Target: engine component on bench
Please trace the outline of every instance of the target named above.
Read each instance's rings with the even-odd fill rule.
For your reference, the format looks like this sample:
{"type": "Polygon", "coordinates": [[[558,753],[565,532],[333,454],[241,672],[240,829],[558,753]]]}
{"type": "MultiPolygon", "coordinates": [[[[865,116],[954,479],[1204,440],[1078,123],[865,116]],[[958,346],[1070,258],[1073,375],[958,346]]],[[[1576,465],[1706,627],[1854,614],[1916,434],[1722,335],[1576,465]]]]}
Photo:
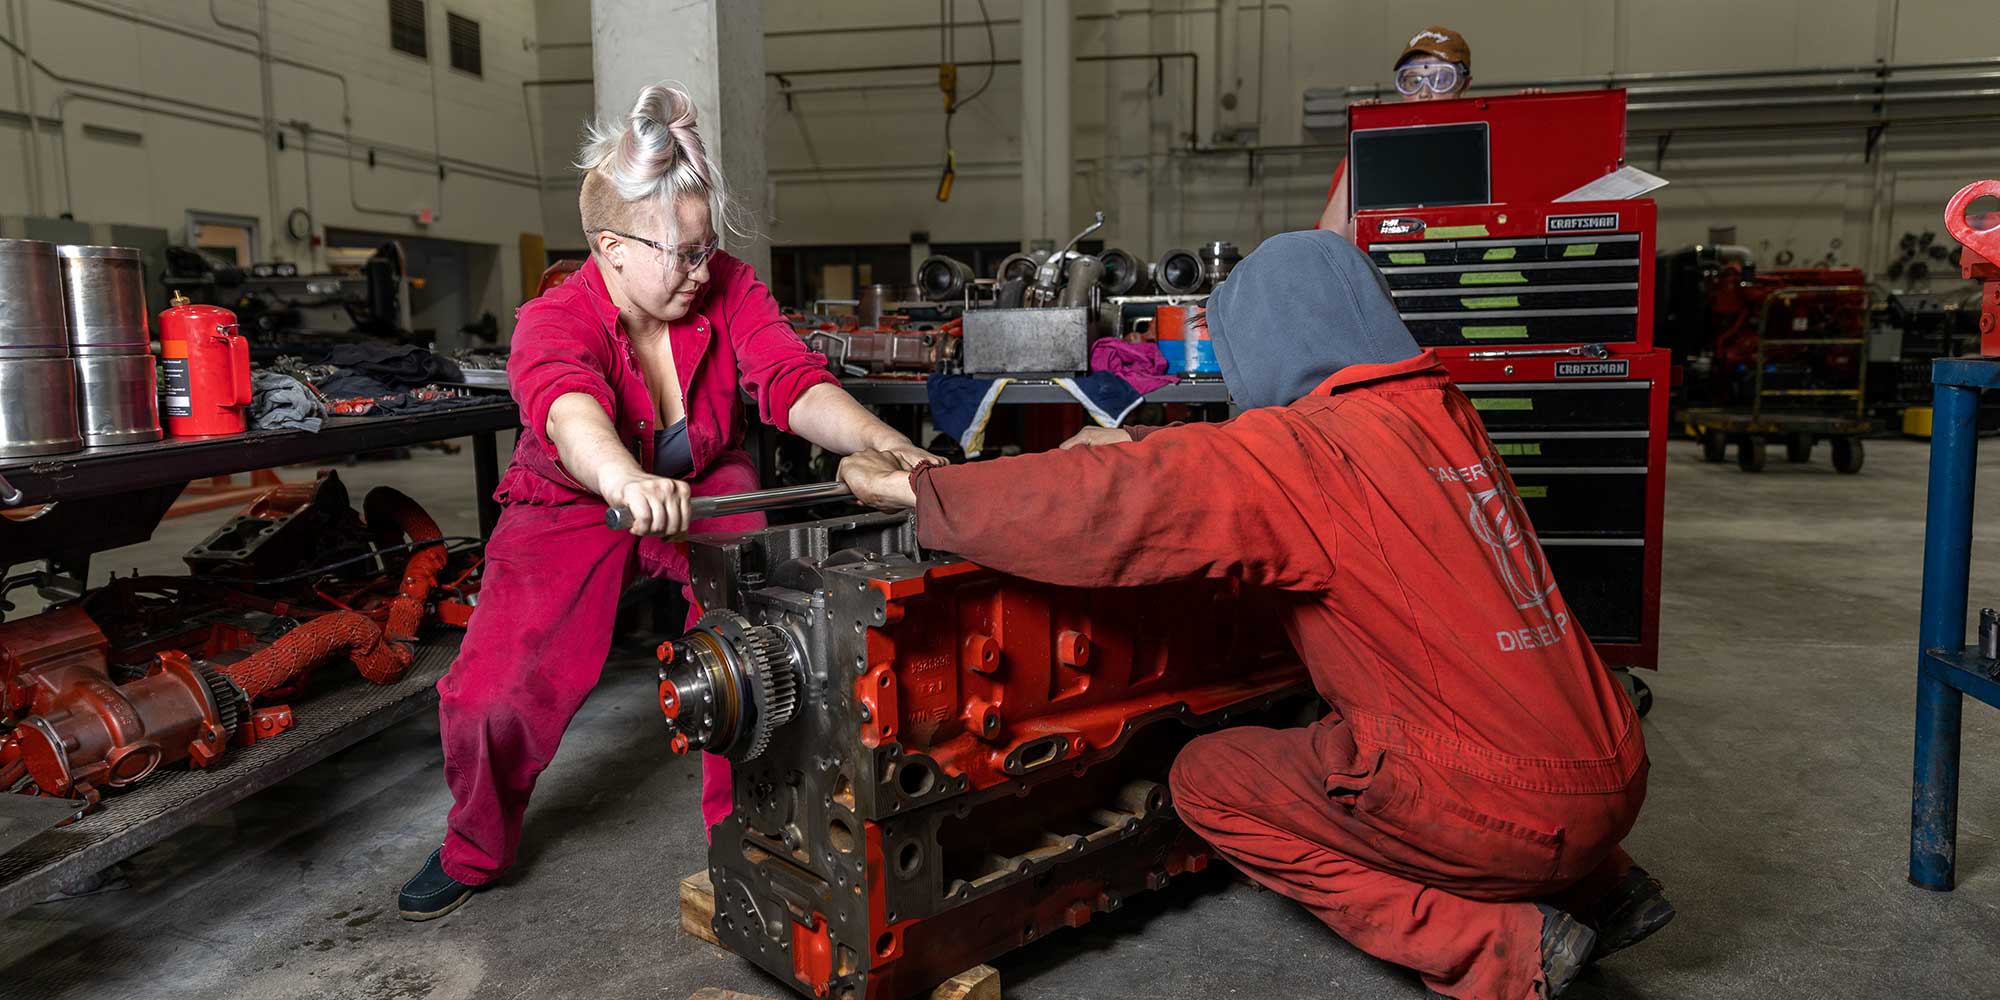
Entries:
{"type": "Polygon", "coordinates": [[[1241,254],[1235,244],[1224,241],[1214,241],[1204,245],[1201,252],[1204,281],[1211,290],[1223,283],[1241,258],[1241,254]]]}
{"type": "Polygon", "coordinates": [[[1151,290],[1152,284],[1151,268],[1147,262],[1124,250],[1115,248],[1106,251],[1099,257],[1102,267],[1102,275],[1099,281],[1099,286],[1105,296],[1124,296],[1145,294],[1151,290]]]}
{"type": "Polygon", "coordinates": [[[364,537],[359,516],[351,509],[346,488],[337,474],[329,470],[312,482],[290,483],[269,489],[182,557],[195,576],[249,580],[273,577],[301,567],[323,562],[354,540],[364,537]]]}
{"type": "Polygon", "coordinates": [[[717,898],[713,929],[724,944],[807,995],[840,998],[904,998],[1059,927],[1073,927],[1209,862],[1208,848],[1177,820],[1165,778],[1178,749],[1203,729],[1278,718],[1310,700],[1309,680],[1274,622],[1232,585],[1197,581],[1150,588],[1083,590],[1031,583],[917,547],[908,518],[868,515],[696,539],[689,547],[696,601],[710,612],[690,635],[662,646],[661,702],[678,750],[709,748],[733,758],[733,814],[713,829],[708,863],[717,898]]]}
{"type": "Polygon", "coordinates": [[[1196,294],[1204,289],[1206,280],[1204,263],[1194,252],[1184,249],[1174,249],[1168,251],[1160,257],[1154,272],[1155,282],[1163,293],[1173,295],[1196,294]]]}
{"type": "Polygon", "coordinates": [[[934,255],[925,259],[919,266],[916,276],[916,283],[923,298],[928,301],[939,302],[962,298],[968,286],[974,283],[975,275],[971,266],[955,258],[941,255],[934,255]]]}
{"type": "Polygon", "coordinates": [[[91,795],[95,788],[119,788],[141,781],[161,766],[185,759],[204,767],[220,757],[250,714],[250,697],[228,677],[178,652],[163,653],[145,678],[116,685],[104,673],[73,678],[51,711],[23,719],[13,733],[28,774],[43,793],[56,796],[91,795]]]}

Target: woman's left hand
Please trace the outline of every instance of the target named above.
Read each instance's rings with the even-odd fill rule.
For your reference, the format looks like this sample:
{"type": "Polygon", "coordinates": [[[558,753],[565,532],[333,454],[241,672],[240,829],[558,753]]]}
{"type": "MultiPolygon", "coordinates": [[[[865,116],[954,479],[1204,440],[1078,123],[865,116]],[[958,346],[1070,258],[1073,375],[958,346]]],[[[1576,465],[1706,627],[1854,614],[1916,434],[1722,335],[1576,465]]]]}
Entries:
{"type": "MultiPolygon", "coordinates": [[[[908,510],[916,505],[910,471],[925,462],[911,462],[906,456],[884,451],[861,451],[849,455],[840,462],[838,479],[849,488],[859,502],[886,511],[908,510]]],[[[919,456],[928,454],[912,448],[919,456]]]]}

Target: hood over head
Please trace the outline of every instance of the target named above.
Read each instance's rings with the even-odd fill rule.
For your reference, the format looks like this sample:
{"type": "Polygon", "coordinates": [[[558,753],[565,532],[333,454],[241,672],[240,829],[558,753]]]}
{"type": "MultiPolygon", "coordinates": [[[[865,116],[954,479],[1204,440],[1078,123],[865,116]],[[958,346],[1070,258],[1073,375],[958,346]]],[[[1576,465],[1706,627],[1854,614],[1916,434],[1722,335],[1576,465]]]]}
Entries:
{"type": "Polygon", "coordinates": [[[1234,401],[1241,409],[1289,404],[1305,396],[1326,379],[1349,365],[1394,363],[1417,356],[1421,351],[1399,316],[1383,276],[1363,252],[1347,239],[1330,231],[1313,230],[1274,235],[1241,261],[1209,298],[1206,319],[1217,358],[1234,401]]]}

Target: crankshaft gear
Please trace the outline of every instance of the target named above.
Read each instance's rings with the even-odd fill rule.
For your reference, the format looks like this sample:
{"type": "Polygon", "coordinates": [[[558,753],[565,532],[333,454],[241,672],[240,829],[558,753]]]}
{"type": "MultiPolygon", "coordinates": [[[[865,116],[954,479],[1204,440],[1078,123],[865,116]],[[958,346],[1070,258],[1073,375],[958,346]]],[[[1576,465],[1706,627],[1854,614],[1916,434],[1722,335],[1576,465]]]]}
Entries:
{"type": "Polygon", "coordinates": [[[779,626],[755,625],[735,612],[723,610],[707,613],[685,637],[661,647],[661,706],[667,717],[675,751],[702,749],[739,762],[757,759],[769,747],[772,734],[796,715],[800,696],[799,656],[791,636],[779,626]]]}

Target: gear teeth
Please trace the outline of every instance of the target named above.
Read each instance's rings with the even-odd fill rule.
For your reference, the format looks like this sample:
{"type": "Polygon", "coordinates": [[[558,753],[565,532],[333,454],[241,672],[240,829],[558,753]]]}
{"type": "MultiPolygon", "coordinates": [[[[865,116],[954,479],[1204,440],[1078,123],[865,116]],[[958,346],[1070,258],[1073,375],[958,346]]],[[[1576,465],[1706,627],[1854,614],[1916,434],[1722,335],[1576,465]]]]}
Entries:
{"type": "Polygon", "coordinates": [[[249,698],[242,688],[231,678],[204,664],[200,669],[201,678],[207,687],[218,712],[218,724],[225,734],[225,740],[233,740],[250,713],[249,698]]]}
{"type": "Polygon", "coordinates": [[[796,713],[798,701],[798,675],[792,664],[789,643],[779,629],[769,626],[746,628],[743,652],[760,690],[760,710],[751,744],[743,760],[754,760],[767,750],[774,730],[790,721],[796,713]]]}

